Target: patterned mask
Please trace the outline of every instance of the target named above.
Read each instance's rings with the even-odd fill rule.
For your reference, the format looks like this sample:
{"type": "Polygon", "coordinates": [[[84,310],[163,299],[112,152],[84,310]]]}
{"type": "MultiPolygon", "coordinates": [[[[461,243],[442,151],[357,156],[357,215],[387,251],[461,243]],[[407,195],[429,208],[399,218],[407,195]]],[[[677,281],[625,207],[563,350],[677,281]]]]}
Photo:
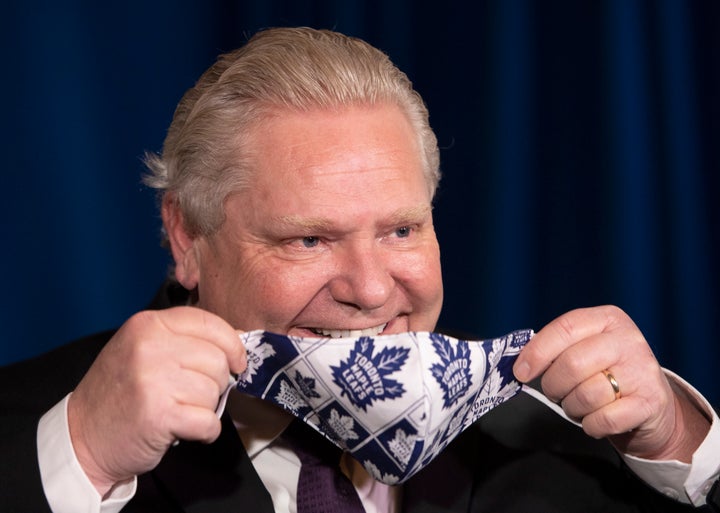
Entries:
{"type": "Polygon", "coordinates": [[[521,385],[513,379],[512,366],[520,350],[534,334],[531,330],[513,332],[501,338],[482,341],[463,341],[435,333],[417,332],[354,338],[301,338],[256,331],[240,334],[248,355],[248,368],[238,378],[237,390],[273,402],[304,421],[358,460],[374,478],[388,484],[402,483],[424,467],[458,435],[485,413],[516,394],[521,385]]]}

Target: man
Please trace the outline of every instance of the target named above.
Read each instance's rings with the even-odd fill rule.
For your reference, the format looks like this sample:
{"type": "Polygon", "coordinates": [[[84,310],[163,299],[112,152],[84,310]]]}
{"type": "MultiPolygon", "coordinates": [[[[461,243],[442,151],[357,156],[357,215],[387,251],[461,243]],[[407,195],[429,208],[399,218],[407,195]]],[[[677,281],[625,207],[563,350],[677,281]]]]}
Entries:
{"type": "MultiPolygon", "coordinates": [[[[215,410],[231,374],[244,371],[247,357],[236,332],[259,329],[297,336],[334,338],[351,331],[371,336],[434,329],[443,302],[439,250],[432,222],[432,199],[439,180],[438,149],[424,105],[408,80],[383,54],[360,41],[334,33],[307,29],[274,29],[257,34],[245,47],[220,58],[179,103],[161,155],[149,157],[149,184],[161,191],[163,225],[175,264],[173,279],[155,306],[132,317],[117,332],[78,342],[37,361],[10,367],[2,372],[3,460],[16,465],[0,487],[3,510],[51,511],[294,511],[300,461],[282,434],[290,418],[278,409],[238,393],[231,394],[227,414],[218,420],[215,410]]],[[[717,416],[687,384],[660,369],[641,333],[623,312],[610,306],[572,311],[541,329],[520,355],[513,370],[521,382],[541,376],[543,392],[583,425],[584,435],[539,406],[512,401],[471,428],[403,488],[374,482],[358,464],[344,460],[343,469],[351,480],[366,511],[684,511],[686,507],[652,488],[701,506],[719,468],[717,416]],[[608,444],[593,439],[606,438],[650,487],[622,467],[608,444]]]]}

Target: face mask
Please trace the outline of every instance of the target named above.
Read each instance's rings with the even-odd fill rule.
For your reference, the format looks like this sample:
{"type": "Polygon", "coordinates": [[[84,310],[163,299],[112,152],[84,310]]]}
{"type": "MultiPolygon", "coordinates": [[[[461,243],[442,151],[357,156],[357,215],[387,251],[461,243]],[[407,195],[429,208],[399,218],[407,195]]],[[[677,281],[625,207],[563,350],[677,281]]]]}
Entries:
{"type": "Polygon", "coordinates": [[[513,332],[501,338],[482,341],[463,341],[435,333],[414,332],[383,336],[335,339],[290,337],[261,331],[246,332],[240,336],[247,350],[248,368],[238,377],[237,390],[273,402],[304,421],[342,449],[350,452],[374,478],[388,484],[402,483],[423,468],[457,436],[488,411],[515,395],[521,387],[512,375],[512,366],[520,350],[534,334],[531,330],[513,332]]]}

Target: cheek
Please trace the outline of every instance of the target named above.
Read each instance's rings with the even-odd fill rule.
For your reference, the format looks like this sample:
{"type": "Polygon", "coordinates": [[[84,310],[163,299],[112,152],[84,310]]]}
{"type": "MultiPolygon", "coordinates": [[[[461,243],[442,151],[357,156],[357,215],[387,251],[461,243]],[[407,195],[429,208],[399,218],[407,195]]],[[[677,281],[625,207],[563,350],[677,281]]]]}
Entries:
{"type": "Polygon", "coordinates": [[[314,298],[327,280],[321,269],[315,268],[310,269],[300,265],[284,265],[255,269],[253,273],[249,273],[248,280],[246,284],[251,295],[248,299],[251,309],[255,311],[257,316],[264,318],[268,323],[284,326],[300,313],[314,298]]]}
{"type": "Polygon", "coordinates": [[[398,278],[405,286],[416,302],[430,309],[435,309],[439,310],[443,295],[443,290],[439,251],[437,245],[430,245],[425,250],[408,256],[403,265],[399,266],[397,273],[398,278]]]}
{"type": "Polygon", "coordinates": [[[273,278],[277,275],[267,265],[267,260],[262,258],[246,258],[243,251],[234,252],[226,251],[222,253],[214,253],[203,261],[202,277],[199,286],[199,306],[219,315],[239,329],[253,329],[258,327],[258,313],[272,303],[273,278]]]}
{"type": "Polygon", "coordinates": [[[408,331],[434,331],[441,311],[443,299],[443,289],[439,258],[433,254],[427,254],[422,257],[416,258],[412,265],[407,267],[405,275],[398,280],[408,297],[412,305],[412,313],[409,318],[408,331]]]}

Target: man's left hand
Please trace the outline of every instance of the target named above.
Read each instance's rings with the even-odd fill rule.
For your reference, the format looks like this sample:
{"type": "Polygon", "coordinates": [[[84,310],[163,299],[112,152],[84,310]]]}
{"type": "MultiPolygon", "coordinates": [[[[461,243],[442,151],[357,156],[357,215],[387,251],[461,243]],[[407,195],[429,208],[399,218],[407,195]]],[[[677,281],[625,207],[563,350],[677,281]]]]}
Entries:
{"type": "Polygon", "coordinates": [[[519,381],[526,382],[542,375],[541,384],[544,395],[561,405],[568,416],[582,422],[583,431],[595,438],[608,437],[621,452],[646,459],[691,461],[692,455],[709,431],[709,422],[682,390],[669,382],[640,331],[630,318],[618,307],[604,306],[571,311],[557,318],[537,333],[523,350],[515,363],[514,372],[519,381]],[[617,394],[611,382],[613,378],[619,390],[617,394]]]}

